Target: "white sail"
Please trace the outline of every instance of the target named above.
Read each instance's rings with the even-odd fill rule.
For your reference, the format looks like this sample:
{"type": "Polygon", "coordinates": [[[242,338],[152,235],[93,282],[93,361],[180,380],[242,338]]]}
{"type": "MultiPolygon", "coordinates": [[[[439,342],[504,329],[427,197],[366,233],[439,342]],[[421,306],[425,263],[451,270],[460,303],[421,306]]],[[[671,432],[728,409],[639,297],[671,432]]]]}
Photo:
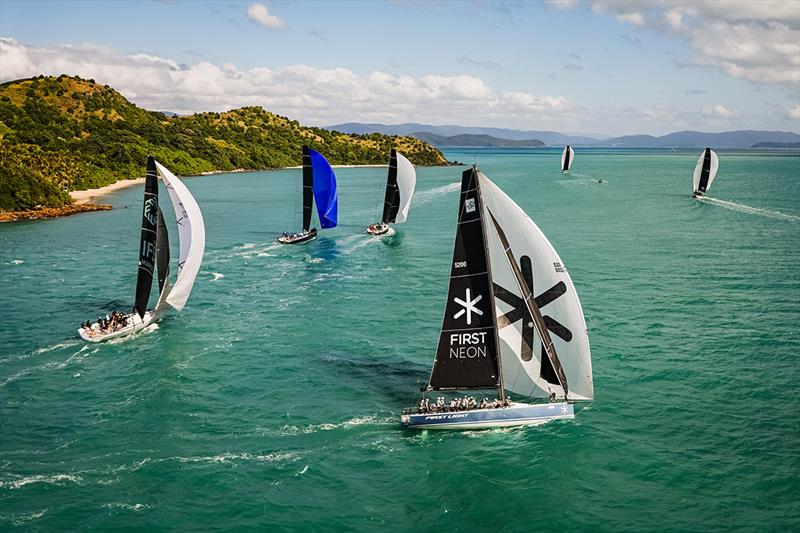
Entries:
{"type": "Polygon", "coordinates": [[[574,151],[568,144],[562,153],[561,164],[561,169],[565,172],[569,170],[571,166],[575,156],[574,151]]]}
{"type": "Polygon", "coordinates": [[[693,191],[696,192],[700,190],[706,151],[710,152],[710,164],[707,182],[701,192],[705,192],[709,190],[717,173],[719,162],[717,154],[709,148],[706,148],[700,155],[693,174],[693,191]]]}
{"type": "Polygon", "coordinates": [[[543,359],[547,359],[544,369],[552,368],[542,346],[542,341],[526,308],[521,289],[495,223],[503,234],[502,239],[506,240],[524,278],[538,304],[566,379],[569,400],[590,400],[594,397],[589,341],[582,309],[573,284],[559,256],[543,233],[519,206],[483,174],[479,173],[485,230],[495,296],[495,301],[504,385],[511,392],[525,396],[547,397],[553,392],[559,397],[564,397],[564,390],[553,374],[543,377],[543,359]],[[527,344],[526,337],[533,340],[527,344]]]}
{"type": "Polygon", "coordinates": [[[178,311],[182,310],[190,294],[201,265],[205,244],[205,229],[202,214],[198,205],[186,186],[173,174],[161,164],[156,162],[157,169],[168,190],[175,211],[179,233],[180,248],[177,279],[171,289],[163,300],[178,311]]]}
{"type": "Polygon", "coordinates": [[[406,222],[411,201],[415,189],[416,181],[416,174],[415,169],[411,162],[405,157],[399,153],[396,153],[397,159],[397,182],[400,198],[400,202],[398,212],[394,223],[402,223],[406,222]]]}

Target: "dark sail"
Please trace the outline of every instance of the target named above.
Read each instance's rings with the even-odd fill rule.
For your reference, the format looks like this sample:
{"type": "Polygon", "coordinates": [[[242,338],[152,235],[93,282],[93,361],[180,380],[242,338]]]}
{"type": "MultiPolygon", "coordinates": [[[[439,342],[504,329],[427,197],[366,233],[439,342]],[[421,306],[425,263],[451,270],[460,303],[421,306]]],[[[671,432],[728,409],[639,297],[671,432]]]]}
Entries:
{"type": "Polygon", "coordinates": [[[156,256],[157,274],[158,278],[159,294],[162,292],[167,278],[169,274],[169,268],[170,256],[168,231],[164,219],[162,210],[158,208],[157,233],[157,238],[156,242],[157,246],[156,256]]]}
{"type": "Polygon", "coordinates": [[[699,191],[705,193],[707,189],[710,175],[711,163],[711,152],[710,148],[705,148],[703,159],[703,162],[698,188],[699,191]]]}
{"type": "Polygon", "coordinates": [[[499,386],[500,377],[492,291],[484,235],[481,201],[478,185],[477,171],[474,167],[463,173],[459,209],[459,214],[446,308],[435,360],[428,386],[433,389],[478,388],[491,388],[499,386]]]}
{"type": "Polygon", "coordinates": [[[566,171],[569,170],[570,161],[571,157],[571,147],[567,144],[564,156],[563,166],[562,171],[566,171]]]}
{"type": "Polygon", "coordinates": [[[148,156],[147,165],[140,244],[139,252],[138,271],[134,311],[143,317],[147,307],[152,286],[152,282],[156,256],[157,224],[159,207],[158,202],[158,179],[155,161],[152,156],[148,156]]]}
{"type": "Polygon", "coordinates": [[[390,159],[388,177],[384,205],[382,220],[383,223],[395,223],[400,205],[400,195],[397,180],[398,165],[397,162],[396,150],[392,148],[390,159]]]}
{"type": "Polygon", "coordinates": [[[313,175],[312,164],[309,150],[307,146],[303,146],[303,229],[307,231],[311,226],[312,213],[313,195],[313,175]]]}

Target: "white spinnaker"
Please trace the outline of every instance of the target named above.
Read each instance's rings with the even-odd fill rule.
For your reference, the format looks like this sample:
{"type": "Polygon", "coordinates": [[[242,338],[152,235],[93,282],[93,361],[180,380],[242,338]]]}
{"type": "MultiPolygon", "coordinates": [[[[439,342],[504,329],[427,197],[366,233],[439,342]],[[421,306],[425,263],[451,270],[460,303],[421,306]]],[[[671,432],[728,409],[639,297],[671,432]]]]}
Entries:
{"type": "Polygon", "coordinates": [[[159,174],[166,186],[172,201],[178,225],[180,248],[177,279],[165,299],[168,304],[178,311],[182,310],[190,294],[201,265],[205,246],[205,229],[202,214],[198,205],[186,186],[173,174],[161,164],[156,162],[159,174]]]}
{"type": "MultiPolygon", "coordinates": [[[[574,400],[589,400],[594,398],[589,341],[582,309],[573,284],[559,256],[543,233],[519,206],[483,174],[479,173],[485,230],[493,283],[521,298],[521,292],[489,212],[502,228],[517,262],[522,262],[524,257],[530,258],[532,268],[533,294],[535,298],[560,283],[565,287],[566,292],[540,308],[542,315],[558,322],[571,332],[571,339],[566,341],[551,331],[550,335],[567,379],[568,398],[574,400]]],[[[531,359],[525,362],[522,357],[522,320],[504,324],[500,317],[513,309],[496,295],[495,300],[504,384],[509,391],[525,396],[546,397],[552,392],[563,398],[563,388],[556,383],[550,383],[541,377],[541,359],[548,356],[542,353],[541,340],[538,334],[534,333],[531,359]]]]}
{"type": "Polygon", "coordinates": [[[561,169],[564,171],[568,171],[573,161],[575,156],[574,151],[568,144],[562,153],[561,164],[561,169]],[[569,159],[570,160],[566,161],[567,155],[569,152],[569,159]],[[567,164],[565,168],[565,160],[567,164]]]}
{"type": "MultiPolygon", "coordinates": [[[[706,187],[706,191],[710,190],[713,181],[717,173],[719,164],[718,156],[713,150],[709,149],[711,157],[710,160],[710,168],[708,181],[706,187]]],[[[693,176],[693,192],[698,191],[700,181],[702,173],[702,169],[705,157],[705,150],[700,154],[693,176]]]]}
{"type": "Polygon", "coordinates": [[[408,213],[415,188],[416,182],[416,175],[415,168],[409,160],[401,154],[396,152],[397,162],[397,181],[400,197],[400,203],[397,215],[395,221],[397,223],[402,223],[406,222],[408,213]]]}

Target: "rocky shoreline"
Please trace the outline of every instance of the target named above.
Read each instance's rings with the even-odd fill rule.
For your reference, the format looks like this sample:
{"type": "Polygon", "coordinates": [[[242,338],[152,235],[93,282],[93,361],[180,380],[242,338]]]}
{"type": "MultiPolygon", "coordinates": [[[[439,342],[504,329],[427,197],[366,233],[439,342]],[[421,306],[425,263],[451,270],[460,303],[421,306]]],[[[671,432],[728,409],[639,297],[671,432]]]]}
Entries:
{"type": "Polygon", "coordinates": [[[84,212],[100,211],[111,210],[113,206],[105,204],[78,203],[57,207],[50,207],[25,211],[12,211],[0,212],[0,222],[10,222],[24,220],[33,220],[68,216],[84,212]]]}

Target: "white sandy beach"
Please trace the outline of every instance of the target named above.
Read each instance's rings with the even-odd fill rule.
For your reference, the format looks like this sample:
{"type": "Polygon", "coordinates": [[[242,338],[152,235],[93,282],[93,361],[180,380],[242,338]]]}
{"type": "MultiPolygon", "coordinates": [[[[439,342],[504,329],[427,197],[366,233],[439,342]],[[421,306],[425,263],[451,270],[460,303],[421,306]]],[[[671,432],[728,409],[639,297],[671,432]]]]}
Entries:
{"type": "Polygon", "coordinates": [[[129,187],[134,185],[143,184],[146,178],[138,178],[136,179],[124,179],[103,187],[78,191],[71,191],[69,194],[76,203],[81,204],[89,202],[97,197],[105,195],[115,191],[129,187]]]}
{"type": "MultiPolygon", "coordinates": [[[[103,196],[112,192],[136,185],[143,184],[146,178],[138,178],[136,179],[123,179],[112,184],[103,187],[78,191],[72,191],[69,193],[72,198],[77,204],[81,204],[89,202],[98,197],[103,196]]],[[[377,168],[386,167],[387,165],[374,164],[376,165],[332,165],[333,168],[377,168]]],[[[236,169],[232,171],[214,171],[200,174],[204,175],[245,172],[256,172],[256,170],[249,171],[242,169],[236,169]]],[[[303,166],[294,166],[292,167],[284,167],[280,169],[268,169],[272,170],[301,169],[303,166]]]]}

